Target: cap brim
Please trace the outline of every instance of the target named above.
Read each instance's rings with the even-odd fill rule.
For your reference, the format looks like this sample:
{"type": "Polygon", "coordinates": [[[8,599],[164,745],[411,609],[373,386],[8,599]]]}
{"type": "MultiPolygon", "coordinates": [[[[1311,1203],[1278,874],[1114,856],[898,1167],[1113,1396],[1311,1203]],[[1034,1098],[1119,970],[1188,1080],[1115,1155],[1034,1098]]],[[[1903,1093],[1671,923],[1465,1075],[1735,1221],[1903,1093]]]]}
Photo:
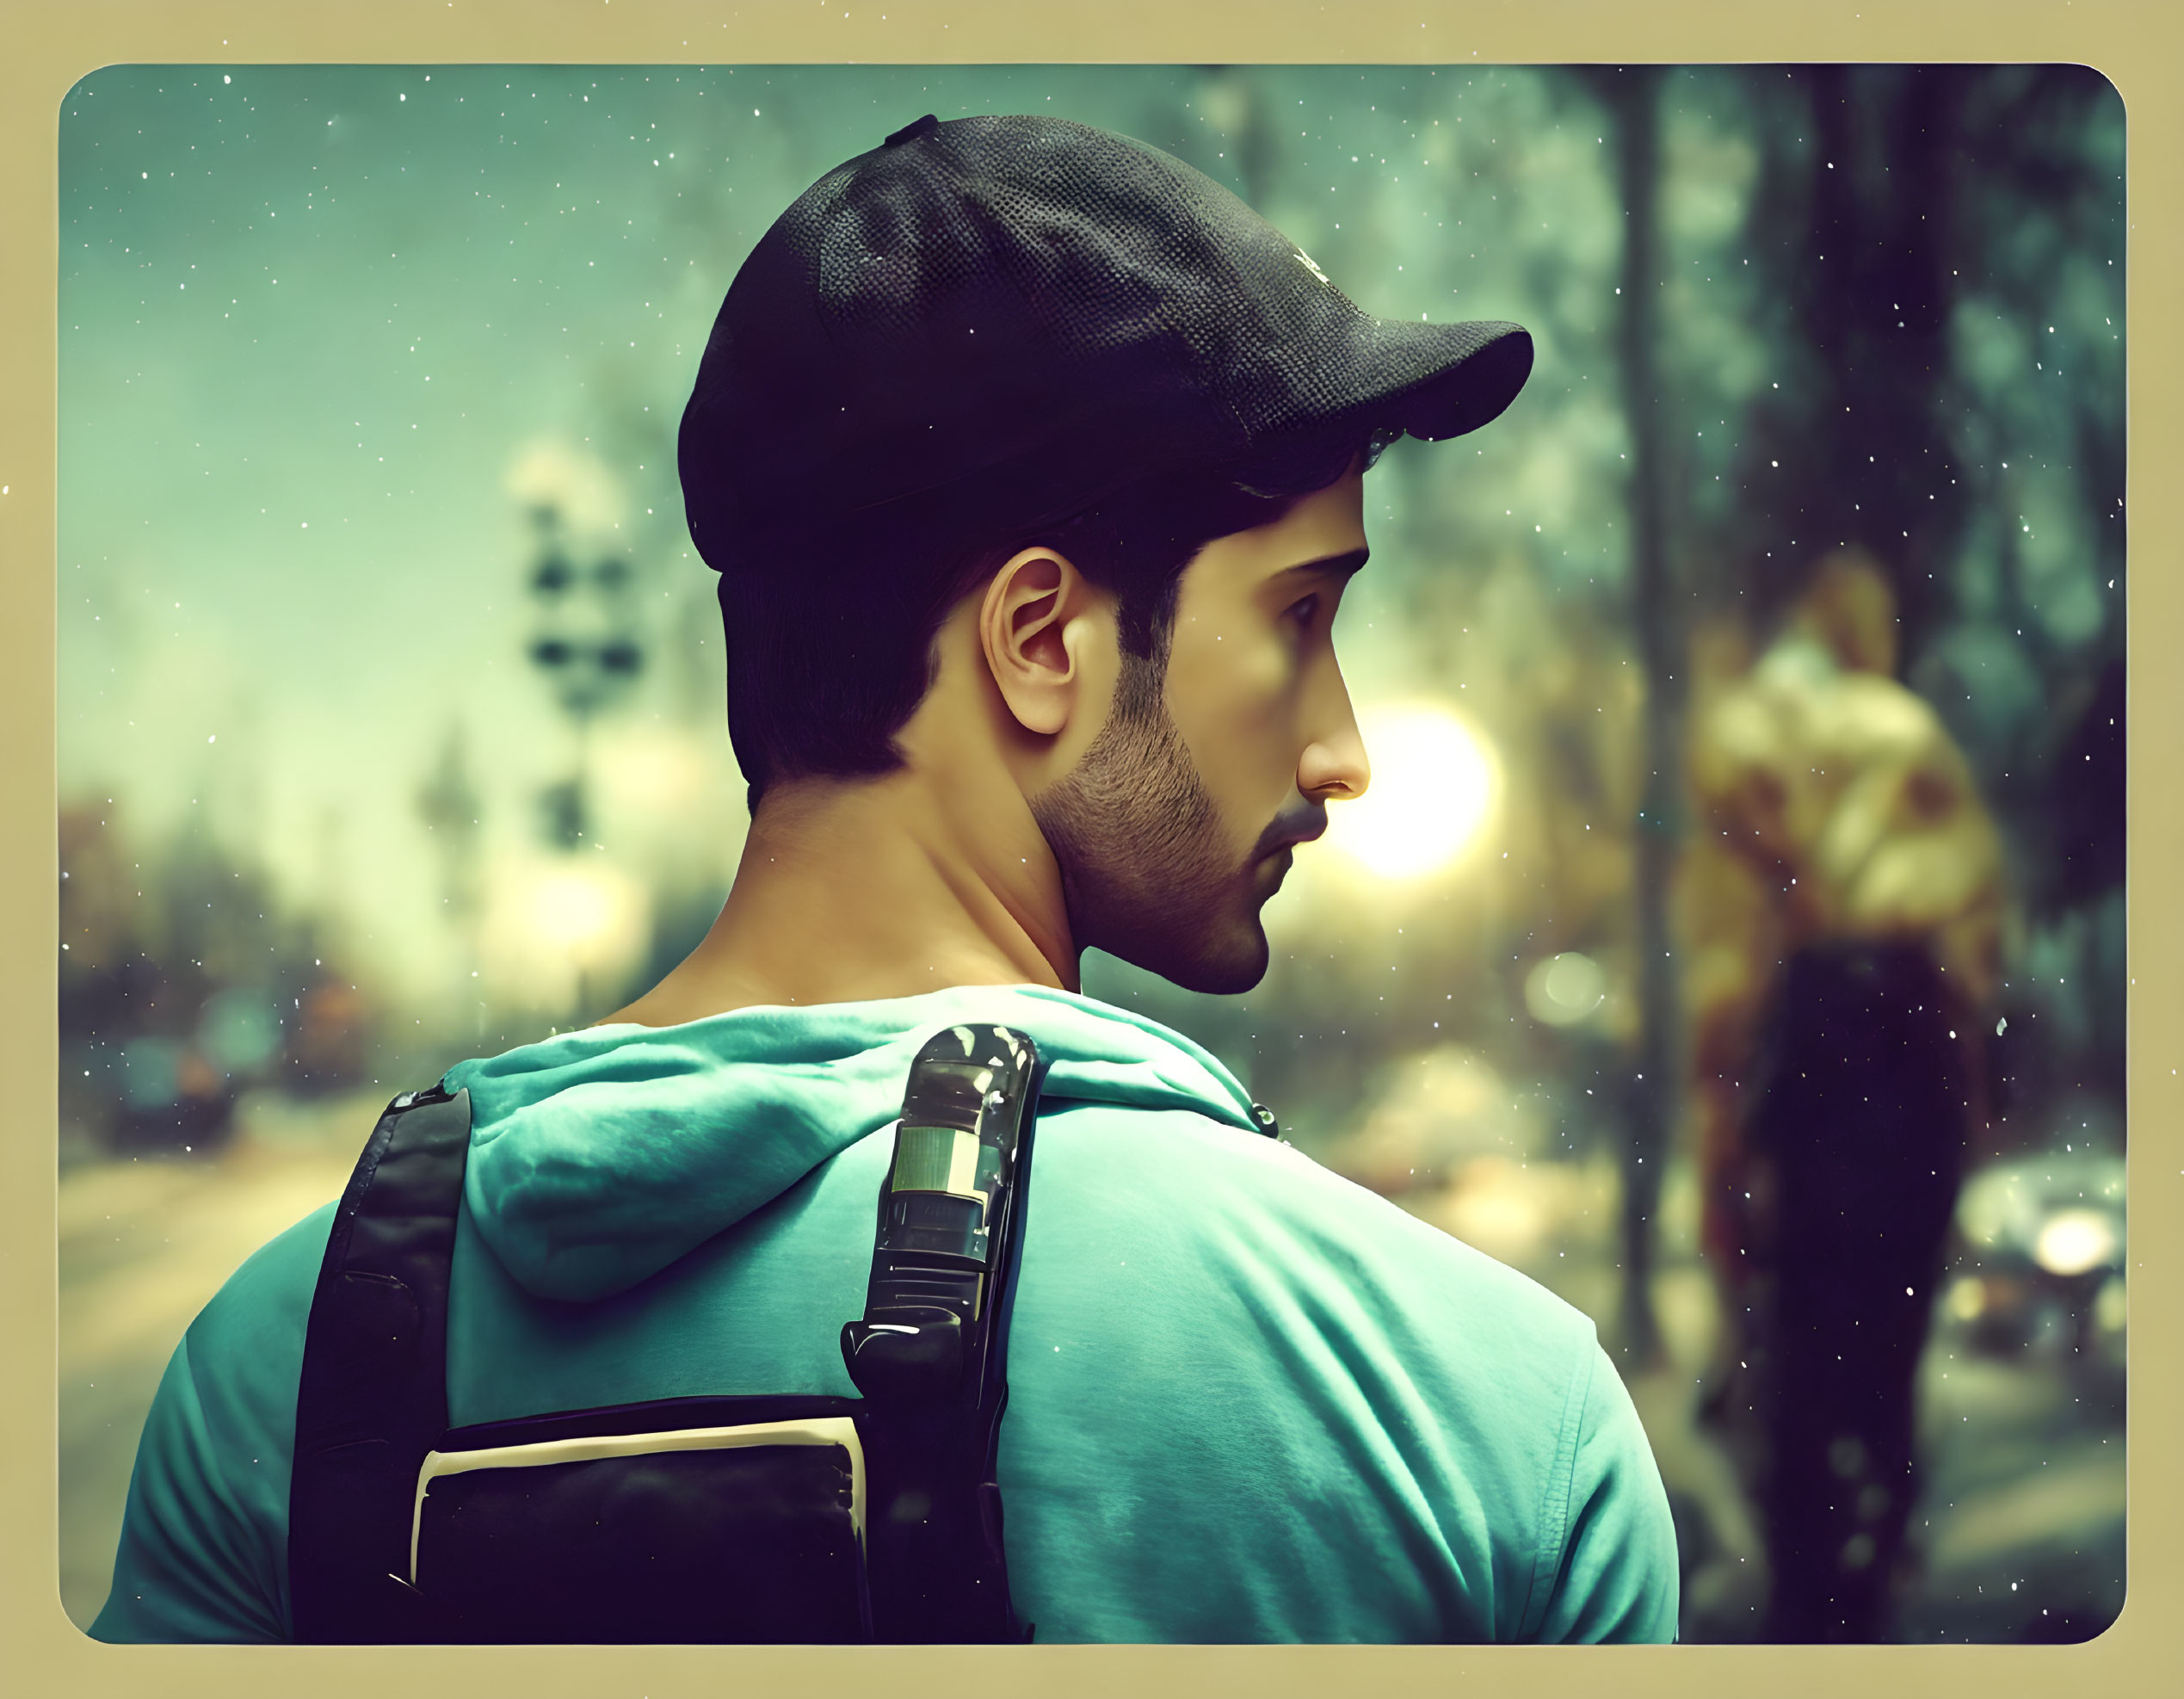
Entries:
{"type": "Polygon", "coordinates": [[[1368,394],[1360,398],[1354,410],[1375,425],[1427,440],[1445,440],[1475,430],[1501,416],[1524,386],[1534,362],[1532,337],[1521,326],[1502,321],[1474,321],[1441,325],[1384,321],[1376,322],[1365,346],[1358,350],[1360,371],[1368,394]]]}

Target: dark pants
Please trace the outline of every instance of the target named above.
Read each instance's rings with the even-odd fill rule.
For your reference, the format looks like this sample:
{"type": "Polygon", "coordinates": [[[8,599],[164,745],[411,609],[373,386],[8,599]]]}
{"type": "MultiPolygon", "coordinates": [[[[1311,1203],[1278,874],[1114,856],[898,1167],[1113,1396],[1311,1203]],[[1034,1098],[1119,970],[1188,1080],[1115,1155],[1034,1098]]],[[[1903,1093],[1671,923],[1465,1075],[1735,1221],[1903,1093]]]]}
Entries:
{"type": "Polygon", "coordinates": [[[1755,1411],[1763,1438],[1761,1492],[1772,1574],[1766,1639],[1780,1641],[1868,1641],[1889,1637],[1891,1590],[1916,1489],[1914,1388],[1970,1125],[1966,1072],[1944,979],[1917,945],[1836,945],[1794,955],[1772,1018],[1758,1101],[1745,1129],[1755,1179],[1755,1272],[1744,1353],[1758,1393],[1755,1411]]]}

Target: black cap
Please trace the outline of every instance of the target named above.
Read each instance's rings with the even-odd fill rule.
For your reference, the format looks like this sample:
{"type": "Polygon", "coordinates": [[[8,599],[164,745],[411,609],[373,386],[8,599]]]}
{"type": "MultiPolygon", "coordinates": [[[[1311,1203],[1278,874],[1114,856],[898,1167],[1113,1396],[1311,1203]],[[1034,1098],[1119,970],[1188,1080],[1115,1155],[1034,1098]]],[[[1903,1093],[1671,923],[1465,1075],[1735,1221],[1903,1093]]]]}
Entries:
{"type": "Polygon", "coordinates": [[[1040,524],[1146,475],[1237,461],[1298,434],[1337,429],[1441,440],[1478,428],[1503,411],[1529,375],[1533,343],[1523,328],[1507,323],[1413,324],[1373,318],[1345,298],[1309,256],[1226,189],[1171,156],[1132,139],[1051,117],[980,116],[941,122],[929,114],[819,179],[768,230],[739,269],[718,316],[681,424],[679,465],[692,537],[715,569],[756,567],[817,525],[874,521],[977,488],[983,510],[1004,524],[1040,524]]]}

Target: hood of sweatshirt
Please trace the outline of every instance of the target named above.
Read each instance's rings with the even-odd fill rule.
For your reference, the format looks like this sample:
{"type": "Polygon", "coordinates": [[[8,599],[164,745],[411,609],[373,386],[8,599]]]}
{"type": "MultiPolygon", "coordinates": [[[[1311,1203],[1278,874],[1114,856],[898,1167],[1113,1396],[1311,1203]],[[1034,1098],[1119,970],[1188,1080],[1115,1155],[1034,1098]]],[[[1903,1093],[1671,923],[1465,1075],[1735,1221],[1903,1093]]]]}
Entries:
{"type": "Polygon", "coordinates": [[[573,1031],[449,1069],[447,1087],[470,1092],[472,1133],[464,1200],[478,1233],[511,1276],[537,1296],[593,1302],[630,1288],[780,1195],[836,1153],[898,1120],[911,1060],[929,1036],[947,1026],[975,1022],[1013,1026],[1033,1037],[1047,1067],[1041,1106],[1089,1102],[1157,1110],[1188,1110],[1256,1133],[1249,1094],[1221,1063],[1194,1041],[1152,1022],[1080,995],[1036,986],[964,987],[907,998],[805,1007],[757,1006],[665,1029],[620,1023],[573,1031]]]}

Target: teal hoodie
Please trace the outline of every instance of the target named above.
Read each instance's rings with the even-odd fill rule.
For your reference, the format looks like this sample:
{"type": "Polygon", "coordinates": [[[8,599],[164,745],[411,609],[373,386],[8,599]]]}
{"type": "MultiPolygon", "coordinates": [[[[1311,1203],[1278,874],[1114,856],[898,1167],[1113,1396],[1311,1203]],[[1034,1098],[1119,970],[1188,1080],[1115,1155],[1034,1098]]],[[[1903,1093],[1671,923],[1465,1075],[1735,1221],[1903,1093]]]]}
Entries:
{"type": "MultiPolygon", "coordinates": [[[[997,1022],[1029,1032],[1050,1064],[1036,1135],[998,1465],[1012,1595],[1040,1641],[1669,1640],[1676,1628],[1677,1553],[1662,1483],[1631,1401],[1585,1317],[1539,1286],[1257,1131],[1239,1083],[1200,1046],[1130,1013],[1061,991],[1006,986],[853,1004],[747,1009],[676,1027],[598,1026],[458,1066],[446,1078],[471,1095],[472,1139],[451,1280],[447,1381],[453,1424],[670,1396],[773,1393],[855,1395],[837,1349],[840,1325],[863,1310],[877,1192],[911,1057],[931,1033],[959,1022],[997,1022]]],[[[109,1640],[276,1640],[289,1637],[285,1528],[297,1389],[309,1307],[334,1208],[330,1203],[253,1255],[192,1325],[165,1374],[139,1444],[110,1597],[91,1633],[109,1640]]]]}

